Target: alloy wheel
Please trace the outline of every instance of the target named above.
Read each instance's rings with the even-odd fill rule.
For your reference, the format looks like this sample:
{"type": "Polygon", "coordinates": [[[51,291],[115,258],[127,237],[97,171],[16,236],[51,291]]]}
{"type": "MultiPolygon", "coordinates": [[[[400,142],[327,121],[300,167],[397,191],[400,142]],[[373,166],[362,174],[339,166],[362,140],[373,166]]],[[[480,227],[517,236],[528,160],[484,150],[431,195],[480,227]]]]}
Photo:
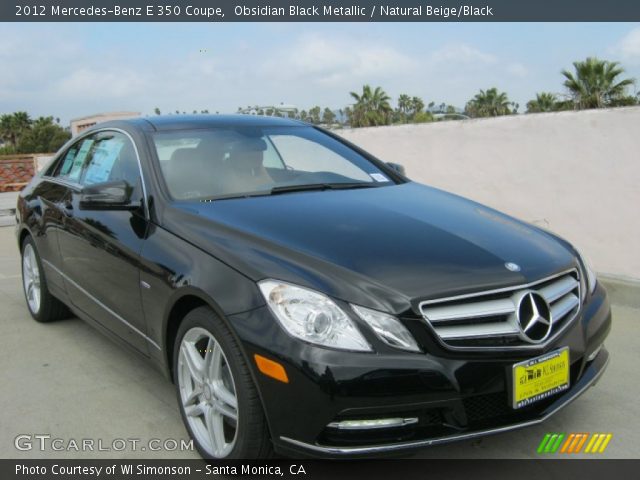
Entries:
{"type": "Polygon", "coordinates": [[[40,309],[41,299],[40,277],[40,273],[35,251],[31,244],[27,243],[23,251],[22,262],[23,284],[28,306],[32,313],[37,315],[40,309]]]}
{"type": "Polygon", "coordinates": [[[218,342],[208,330],[197,326],[187,331],[181,341],[177,367],[177,378],[183,410],[192,433],[197,441],[210,456],[216,458],[226,458],[234,448],[238,435],[238,404],[235,384],[230,367],[224,352],[218,342]]]}

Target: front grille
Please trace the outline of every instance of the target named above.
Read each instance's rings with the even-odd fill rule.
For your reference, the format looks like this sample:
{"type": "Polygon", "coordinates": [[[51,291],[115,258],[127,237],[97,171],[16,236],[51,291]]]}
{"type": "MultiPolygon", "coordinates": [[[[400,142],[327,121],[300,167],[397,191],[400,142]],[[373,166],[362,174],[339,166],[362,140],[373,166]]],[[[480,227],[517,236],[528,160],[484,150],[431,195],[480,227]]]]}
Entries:
{"type": "Polygon", "coordinates": [[[576,269],[528,285],[484,292],[444,299],[423,302],[420,306],[423,316],[442,343],[451,348],[476,349],[515,349],[533,345],[523,333],[517,317],[517,310],[520,299],[528,292],[536,292],[544,298],[549,306],[551,315],[551,331],[544,344],[548,343],[569,325],[580,309],[580,280],[576,269]]]}

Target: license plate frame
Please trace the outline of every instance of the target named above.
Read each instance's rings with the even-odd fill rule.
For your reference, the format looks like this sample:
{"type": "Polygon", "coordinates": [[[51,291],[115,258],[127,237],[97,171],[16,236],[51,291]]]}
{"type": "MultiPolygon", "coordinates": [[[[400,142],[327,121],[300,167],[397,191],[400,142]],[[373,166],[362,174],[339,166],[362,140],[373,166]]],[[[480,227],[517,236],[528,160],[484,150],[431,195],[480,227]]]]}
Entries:
{"type": "Polygon", "coordinates": [[[512,408],[516,410],[532,404],[566,390],[570,387],[570,362],[569,347],[563,347],[543,355],[513,364],[511,372],[512,387],[512,408]]]}

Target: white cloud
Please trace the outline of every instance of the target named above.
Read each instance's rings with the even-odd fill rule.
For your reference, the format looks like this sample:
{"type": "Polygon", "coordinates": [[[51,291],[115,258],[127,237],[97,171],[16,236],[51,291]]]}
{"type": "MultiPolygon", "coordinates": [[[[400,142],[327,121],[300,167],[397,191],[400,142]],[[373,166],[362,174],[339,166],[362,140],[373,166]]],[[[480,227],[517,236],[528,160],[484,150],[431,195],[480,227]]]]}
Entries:
{"type": "Polygon", "coordinates": [[[621,40],[614,49],[624,60],[634,62],[640,63],[640,26],[627,33],[621,40]]]}
{"type": "Polygon", "coordinates": [[[522,78],[526,77],[528,73],[528,70],[523,64],[516,62],[508,65],[507,65],[506,69],[507,73],[516,77],[518,77],[522,78]]]}
{"type": "Polygon", "coordinates": [[[432,62],[437,64],[446,63],[487,65],[496,63],[497,59],[494,55],[483,52],[469,45],[462,43],[458,43],[454,44],[449,44],[432,53],[430,57],[432,62]]]}
{"type": "Polygon", "coordinates": [[[363,42],[351,37],[334,38],[322,37],[318,35],[306,35],[294,41],[292,49],[265,61],[263,66],[269,74],[285,75],[289,77],[306,77],[321,85],[349,84],[368,77],[385,77],[394,75],[400,72],[408,73],[414,70],[417,64],[416,60],[387,45],[363,42]]]}
{"type": "Polygon", "coordinates": [[[223,72],[219,69],[215,54],[194,51],[180,57],[145,55],[141,50],[134,48],[127,50],[111,46],[106,42],[97,49],[88,45],[85,39],[74,30],[63,31],[59,29],[53,33],[45,28],[26,35],[19,30],[10,28],[0,30],[0,63],[3,67],[0,77],[0,113],[26,109],[32,116],[53,115],[66,119],[98,112],[124,109],[150,113],[157,104],[166,108],[186,110],[212,108],[211,91],[221,91],[223,72]]]}
{"type": "Polygon", "coordinates": [[[120,69],[116,71],[100,69],[93,67],[80,67],[59,79],[53,87],[54,91],[63,98],[73,97],[78,100],[99,96],[110,98],[127,98],[144,92],[145,81],[138,73],[120,69]]]}

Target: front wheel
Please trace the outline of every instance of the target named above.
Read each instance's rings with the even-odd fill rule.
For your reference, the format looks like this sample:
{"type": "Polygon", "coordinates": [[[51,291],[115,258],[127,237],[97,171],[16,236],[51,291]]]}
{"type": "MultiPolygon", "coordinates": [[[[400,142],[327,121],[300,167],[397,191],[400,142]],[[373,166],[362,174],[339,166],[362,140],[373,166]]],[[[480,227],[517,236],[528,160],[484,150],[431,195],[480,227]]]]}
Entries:
{"type": "Polygon", "coordinates": [[[174,348],[174,376],[181,413],[184,423],[198,450],[203,457],[221,459],[246,458],[268,458],[271,454],[271,445],[265,418],[256,389],[243,356],[235,339],[225,324],[208,307],[200,307],[187,314],[179,329],[174,348]]]}

